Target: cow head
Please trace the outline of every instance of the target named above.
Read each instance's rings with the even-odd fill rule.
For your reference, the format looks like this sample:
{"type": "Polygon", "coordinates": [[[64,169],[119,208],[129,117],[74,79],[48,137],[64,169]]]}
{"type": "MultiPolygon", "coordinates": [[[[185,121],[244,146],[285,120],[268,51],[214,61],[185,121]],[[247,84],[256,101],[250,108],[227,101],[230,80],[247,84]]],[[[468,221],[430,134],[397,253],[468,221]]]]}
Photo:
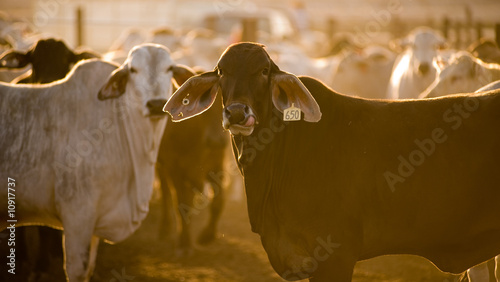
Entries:
{"type": "Polygon", "coordinates": [[[420,96],[420,98],[429,98],[442,96],[457,93],[473,92],[492,81],[491,79],[485,70],[488,65],[483,63],[466,52],[459,52],[450,59],[450,63],[441,71],[435,80],[420,96]]]}
{"type": "Polygon", "coordinates": [[[126,61],[110,75],[108,81],[101,89],[98,95],[99,100],[110,99],[120,97],[128,89],[130,93],[126,98],[127,103],[131,103],[135,105],[140,105],[142,115],[146,117],[158,117],[165,114],[162,110],[163,106],[172,93],[172,78],[175,83],[181,84],[195,73],[188,68],[180,65],[176,65],[171,58],[169,50],[164,46],[156,44],[144,44],[135,47],[131,50],[126,61]]]}
{"type": "Polygon", "coordinates": [[[66,44],[60,40],[51,38],[40,40],[30,49],[26,52],[10,51],[3,54],[0,58],[0,68],[24,68],[29,64],[33,65],[31,75],[16,80],[13,82],[22,83],[47,83],[64,78],[74,65],[79,61],[85,59],[97,58],[99,55],[87,51],[75,52],[68,48],[66,44]]]}
{"type": "Polygon", "coordinates": [[[201,74],[191,78],[176,92],[165,106],[164,110],[170,113],[173,121],[180,121],[199,114],[207,110],[214,103],[217,93],[221,93],[223,100],[223,126],[233,134],[247,136],[252,134],[256,126],[263,121],[269,120],[273,106],[281,112],[293,105],[301,109],[304,115],[304,120],[310,122],[316,122],[320,120],[321,116],[320,108],[308,90],[295,75],[281,71],[270,58],[263,45],[252,43],[240,43],[229,46],[222,55],[214,71],[201,74]]]}
{"type": "Polygon", "coordinates": [[[395,41],[394,44],[397,48],[406,49],[411,56],[410,60],[411,60],[414,73],[416,73],[422,76],[435,74],[435,70],[433,66],[434,61],[437,57],[438,50],[446,47],[446,43],[445,39],[432,29],[424,27],[421,27],[414,30],[405,38],[395,41]]]}

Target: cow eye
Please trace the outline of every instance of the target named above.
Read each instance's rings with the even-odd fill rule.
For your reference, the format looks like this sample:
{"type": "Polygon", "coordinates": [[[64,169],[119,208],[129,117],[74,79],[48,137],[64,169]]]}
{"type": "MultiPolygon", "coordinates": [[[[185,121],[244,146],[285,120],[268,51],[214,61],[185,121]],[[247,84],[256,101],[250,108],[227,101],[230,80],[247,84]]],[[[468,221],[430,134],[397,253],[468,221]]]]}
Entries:
{"type": "Polygon", "coordinates": [[[223,74],[222,70],[219,68],[217,70],[217,74],[218,76],[222,76],[223,74]]]}
{"type": "Polygon", "coordinates": [[[130,70],[131,73],[137,73],[137,70],[133,67],[131,67],[130,70]]]}
{"type": "Polygon", "coordinates": [[[264,68],[262,72],[263,75],[266,76],[269,74],[269,68],[264,68]]]}

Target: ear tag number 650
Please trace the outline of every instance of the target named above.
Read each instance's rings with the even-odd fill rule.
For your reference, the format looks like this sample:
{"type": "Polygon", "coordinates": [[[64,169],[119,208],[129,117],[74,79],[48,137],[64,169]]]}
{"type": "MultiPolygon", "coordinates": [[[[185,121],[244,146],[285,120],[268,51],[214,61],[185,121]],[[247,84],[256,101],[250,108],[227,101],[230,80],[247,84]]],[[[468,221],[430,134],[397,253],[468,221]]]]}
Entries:
{"type": "Polygon", "coordinates": [[[283,120],[286,121],[297,121],[301,119],[301,112],[300,108],[296,108],[294,105],[294,103],[293,102],[291,107],[284,110],[283,115],[283,120]]]}

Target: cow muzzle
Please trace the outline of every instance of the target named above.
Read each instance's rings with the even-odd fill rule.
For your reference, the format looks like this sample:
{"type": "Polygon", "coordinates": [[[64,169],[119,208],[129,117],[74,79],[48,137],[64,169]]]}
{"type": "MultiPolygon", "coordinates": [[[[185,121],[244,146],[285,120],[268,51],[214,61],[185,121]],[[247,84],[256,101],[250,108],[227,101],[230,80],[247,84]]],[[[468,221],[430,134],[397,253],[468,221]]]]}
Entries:
{"type": "Polygon", "coordinates": [[[223,127],[228,130],[234,135],[241,135],[248,136],[252,134],[255,126],[258,123],[252,109],[248,106],[244,104],[240,103],[234,103],[225,107],[223,113],[223,127]]]}
{"type": "Polygon", "coordinates": [[[167,113],[163,112],[163,108],[167,100],[163,99],[151,99],[153,100],[149,100],[146,104],[146,106],[149,111],[148,117],[152,118],[157,117],[163,117],[167,113]]]}
{"type": "Polygon", "coordinates": [[[418,70],[421,75],[427,75],[425,74],[429,73],[430,69],[430,65],[427,63],[422,63],[418,66],[418,70]]]}

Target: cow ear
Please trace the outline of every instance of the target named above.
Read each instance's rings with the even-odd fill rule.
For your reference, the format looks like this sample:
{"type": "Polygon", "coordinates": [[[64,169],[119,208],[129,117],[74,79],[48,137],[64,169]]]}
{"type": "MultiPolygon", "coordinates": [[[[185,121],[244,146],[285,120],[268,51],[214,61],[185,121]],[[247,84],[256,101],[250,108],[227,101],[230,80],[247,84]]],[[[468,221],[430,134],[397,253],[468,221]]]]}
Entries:
{"type": "Polygon", "coordinates": [[[80,52],[74,53],[74,58],[73,62],[76,63],[81,60],[91,59],[96,58],[100,58],[100,55],[97,54],[93,52],[87,51],[82,51],[80,52]]]}
{"type": "Polygon", "coordinates": [[[98,94],[98,99],[101,100],[116,98],[124,94],[128,80],[129,75],[128,70],[125,66],[121,66],[121,67],[112,72],[107,82],[100,90],[98,94]]]}
{"type": "Polygon", "coordinates": [[[176,84],[177,88],[183,84],[190,78],[196,75],[195,71],[188,67],[183,65],[173,65],[172,67],[173,79],[177,85],[176,84]]]}
{"type": "Polygon", "coordinates": [[[411,43],[408,37],[404,37],[406,38],[401,38],[395,39],[389,42],[389,45],[390,49],[398,53],[399,53],[403,52],[406,48],[410,46],[411,43]]]}
{"type": "Polygon", "coordinates": [[[209,109],[214,102],[219,89],[218,85],[219,77],[215,71],[211,72],[207,72],[190,78],[176,91],[165,105],[163,110],[171,115],[174,122],[181,121],[200,114],[209,109]]]}
{"type": "Polygon", "coordinates": [[[11,51],[3,54],[0,58],[0,68],[23,68],[28,65],[31,61],[31,59],[30,52],[25,53],[21,53],[16,51],[11,51]]]}
{"type": "Polygon", "coordinates": [[[310,122],[318,122],[321,118],[321,112],[319,106],[314,98],[309,91],[299,79],[295,75],[281,71],[280,72],[272,74],[271,82],[272,92],[272,100],[274,105],[280,112],[284,112],[285,109],[289,108],[293,105],[301,109],[304,114],[304,120],[310,122]]]}

